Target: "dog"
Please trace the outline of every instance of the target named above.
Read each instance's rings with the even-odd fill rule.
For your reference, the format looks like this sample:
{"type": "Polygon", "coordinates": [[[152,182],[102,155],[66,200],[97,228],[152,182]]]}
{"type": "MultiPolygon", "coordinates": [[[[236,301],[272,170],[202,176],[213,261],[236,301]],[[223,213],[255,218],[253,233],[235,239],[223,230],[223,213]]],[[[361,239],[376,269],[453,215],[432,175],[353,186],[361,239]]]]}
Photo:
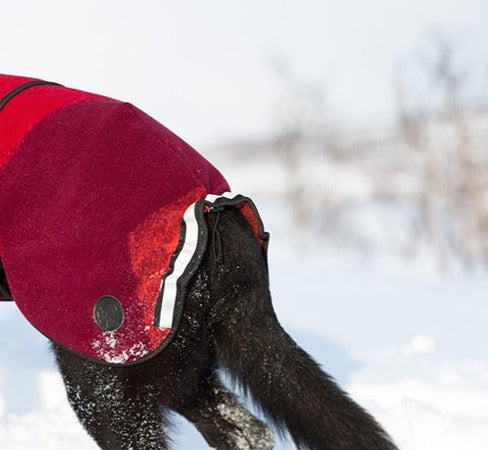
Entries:
{"type": "Polygon", "coordinates": [[[281,327],[272,306],[266,253],[268,237],[253,201],[240,195],[223,194],[230,189],[221,174],[190,146],[132,105],[37,79],[0,75],[0,177],[3,186],[0,195],[0,295],[5,300],[13,299],[30,322],[51,340],[68,399],[80,422],[102,450],[149,450],[170,448],[168,411],[176,411],[194,424],[211,447],[226,450],[268,450],[274,447],[274,437],[268,425],[252,415],[220,381],[220,370],[225,371],[262,410],[268,422],[279,431],[288,432],[299,449],[392,450],[397,446],[370,414],[352,400],[281,327]]]}

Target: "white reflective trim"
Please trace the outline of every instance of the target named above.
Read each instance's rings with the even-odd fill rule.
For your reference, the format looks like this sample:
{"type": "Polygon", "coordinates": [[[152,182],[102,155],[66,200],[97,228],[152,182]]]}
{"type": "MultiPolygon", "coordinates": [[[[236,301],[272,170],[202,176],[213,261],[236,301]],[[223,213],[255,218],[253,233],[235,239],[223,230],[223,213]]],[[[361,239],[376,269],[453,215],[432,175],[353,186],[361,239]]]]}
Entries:
{"type": "MultiPolygon", "coordinates": [[[[178,292],[177,291],[177,283],[180,278],[185,272],[195,254],[198,245],[199,233],[199,227],[196,215],[196,206],[198,202],[195,202],[186,209],[183,218],[186,228],[183,245],[174,263],[173,272],[166,277],[161,282],[160,289],[162,297],[160,314],[158,323],[160,328],[172,328],[174,313],[178,292]]],[[[238,194],[228,193],[220,195],[210,194],[206,195],[205,200],[212,203],[221,198],[232,199],[238,194]]]]}
{"type": "Polygon", "coordinates": [[[207,194],[205,198],[205,201],[212,203],[213,203],[218,199],[222,197],[224,197],[224,195],[211,194],[207,194]]]}
{"type": "Polygon", "coordinates": [[[224,198],[230,200],[238,195],[231,192],[227,192],[223,194],[210,194],[206,195],[205,200],[206,201],[212,203],[221,198],[224,198]]]}
{"type": "Polygon", "coordinates": [[[163,279],[160,288],[162,291],[161,308],[159,322],[159,328],[172,328],[175,305],[177,296],[177,281],[182,276],[193,257],[197,248],[199,235],[199,229],[196,214],[196,203],[194,203],[187,208],[183,217],[186,229],[183,246],[174,263],[173,272],[163,279]]]}
{"type": "Polygon", "coordinates": [[[213,203],[214,202],[219,198],[223,196],[221,195],[211,194],[207,194],[209,195],[206,195],[205,200],[206,201],[213,203]]]}

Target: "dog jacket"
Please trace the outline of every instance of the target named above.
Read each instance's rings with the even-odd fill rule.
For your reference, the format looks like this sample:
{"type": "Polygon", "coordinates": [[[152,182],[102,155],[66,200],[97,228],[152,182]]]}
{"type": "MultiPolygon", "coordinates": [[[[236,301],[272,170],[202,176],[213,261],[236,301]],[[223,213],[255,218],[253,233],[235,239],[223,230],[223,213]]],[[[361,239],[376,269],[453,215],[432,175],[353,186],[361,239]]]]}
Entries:
{"type": "Polygon", "coordinates": [[[257,238],[264,246],[267,238],[257,211],[249,198],[221,196],[230,188],[217,169],[186,143],[166,128],[131,104],[31,78],[0,75],[0,255],[13,299],[27,319],[40,331],[54,341],[88,358],[115,364],[128,364],[145,360],[164,348],[176,332],[183,306],[186,284],[199,265],[207,243],[206,214],[229,205],[239,208],[252,226],[257,238]]]}

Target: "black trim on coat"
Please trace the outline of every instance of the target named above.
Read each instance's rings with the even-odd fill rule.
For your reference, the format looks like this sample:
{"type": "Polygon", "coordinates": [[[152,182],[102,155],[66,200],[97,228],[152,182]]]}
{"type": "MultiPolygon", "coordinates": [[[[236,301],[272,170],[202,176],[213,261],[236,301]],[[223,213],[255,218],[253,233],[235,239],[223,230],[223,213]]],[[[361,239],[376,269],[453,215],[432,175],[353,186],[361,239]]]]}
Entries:
{"type": "Polygon", "coordinates": [[[23,91],[29,88],[36,86],[42,85],[46,85],[63,86],[58,83],[41,80],[32,80],[34,81],[27,82],[18,86],[6,94],[0,101],[0,112],[4,108],[7,103],[18,94],[23,91]]]}

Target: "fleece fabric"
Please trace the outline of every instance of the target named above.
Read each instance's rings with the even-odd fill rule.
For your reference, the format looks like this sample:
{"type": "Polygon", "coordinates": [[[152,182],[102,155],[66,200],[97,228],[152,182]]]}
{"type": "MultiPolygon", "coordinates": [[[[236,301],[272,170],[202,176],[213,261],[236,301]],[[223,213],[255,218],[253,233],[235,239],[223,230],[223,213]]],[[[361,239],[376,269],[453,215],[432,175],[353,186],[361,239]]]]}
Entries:
{"type": "MultiPolygon", "coordinates": [[[[207,196],[229,191],[229,186],[217,169],[186,143],[158,122],[130,104],[98,95],[54,85],[35,85],[16,93],[0,111],[0,255],[13,298],[27,319],[39,330],[57,343],[91,359],[117,364],[142,361],[161,349],[176,330],[185,282],[196,265],[205,245],[203,211],[213,207],[207,196]],[[179,278],[171,280],[171,274],[178,271],[179,278]],[[164,324],[160,320],[166,307],[164,324]]],[[[34,79],[0,74],[0,98],[34,79]]],[[[260,219],[244,197],[237,203],[259,235],[260,219]]]]}

